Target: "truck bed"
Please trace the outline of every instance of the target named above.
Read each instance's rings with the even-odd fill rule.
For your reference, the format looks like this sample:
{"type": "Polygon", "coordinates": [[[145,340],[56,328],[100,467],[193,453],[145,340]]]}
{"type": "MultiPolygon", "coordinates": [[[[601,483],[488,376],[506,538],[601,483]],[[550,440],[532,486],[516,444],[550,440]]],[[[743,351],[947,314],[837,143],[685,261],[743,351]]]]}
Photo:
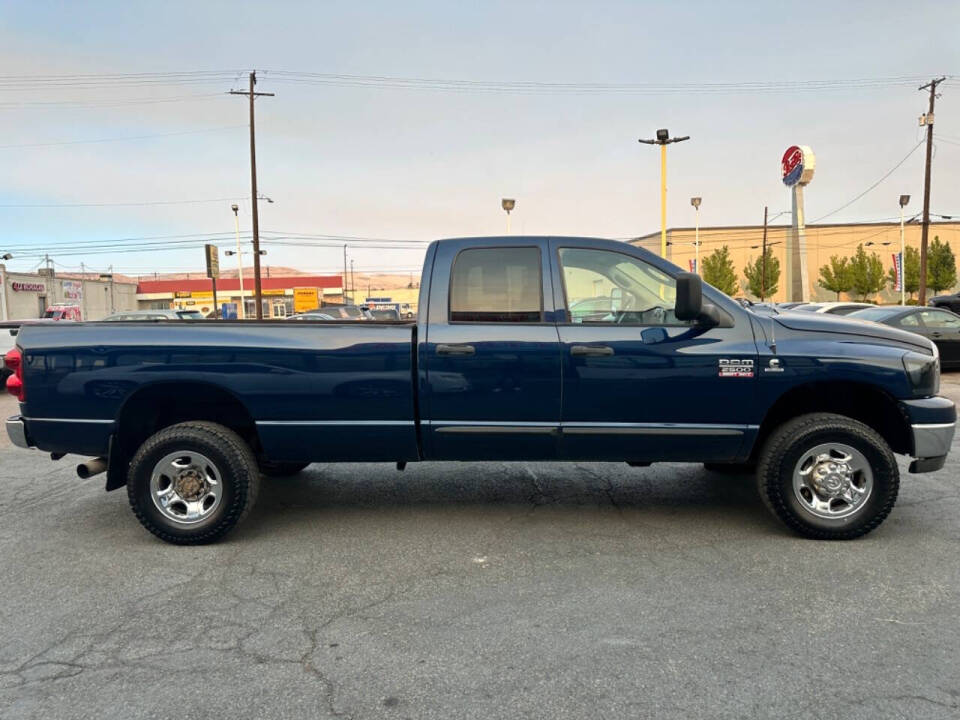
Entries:
{"type": "Polygon", "coordinates": [[[186,404],[213,386],[234,396],[248,410],[266,456],[276,460],[301,460],[305,447],[334,459],[413,460],[418,458],[414,393],[414,323],[376,322],[185,321],[164,323],[138,322],[26,324],[17,337],[25,355],[24,370],[29,388],[23,410],[34,443],[48,450],[103,454],[125,406],[141,393],[150,392],[159,402],[172,397],[186,404]]]}

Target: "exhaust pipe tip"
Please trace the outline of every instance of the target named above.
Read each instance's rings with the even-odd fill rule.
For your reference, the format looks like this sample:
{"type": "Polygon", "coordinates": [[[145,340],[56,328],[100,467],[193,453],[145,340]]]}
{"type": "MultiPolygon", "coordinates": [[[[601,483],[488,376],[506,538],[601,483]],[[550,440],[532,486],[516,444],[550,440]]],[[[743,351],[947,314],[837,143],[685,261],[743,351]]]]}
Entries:
{"type": "Polygon", "coordinates": [[[79,478],[84,479],[88,479],[107,470],[107,459],[102,457],[94,458],[78,465],[76,471],[79,478]]]}

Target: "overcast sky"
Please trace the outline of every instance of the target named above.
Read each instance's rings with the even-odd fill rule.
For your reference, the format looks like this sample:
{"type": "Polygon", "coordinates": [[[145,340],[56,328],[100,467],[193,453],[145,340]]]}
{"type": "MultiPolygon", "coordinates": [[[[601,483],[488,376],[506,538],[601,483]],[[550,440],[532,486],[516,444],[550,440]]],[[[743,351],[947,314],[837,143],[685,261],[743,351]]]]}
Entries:
{"type": "MultiPolygon", "coordinates": [[[[670,148],[669,225],[693,225],[689,196],[701,195],[703,225],[759,223],[766,203],[773,213],[789,207],[789,196],[779,179],[779,157],[790,144],[811,144],[817,155],[817,174],[807,191],[807,218],[813,220],[842,206],[890,170],[923,138],[916,120],[928,101],[913,82],[823,88],[704,92],[704,84],[867,79],[960,74],[960,3],[498,2],[270,2],[56,3],[0,2],[0,75],[63,75],[259,69],[259,90],[277,94],[257,101],[259,190],[276,201],[260,206],[263,231],[410,240],[504,232],[500,197],[516,197],[513,232],[623,237],[659,230],[659,150],[636,142],[662,126],[693,139],[670,148]],[[532,92],[347,87],[286,81],[272,71],[504,82],[696,85],[678,92],[536,90],[532,92]]],[[[68,251],[70,242],[233,231],[232,201],[250,196],[246,99],[223,93],[247,82],[236,74],[194,84],[93,87],[8,82],[0,91],[0,252],[15,251],[8,268],[31,269],[46,249],[63,269],[85,264],[129,273],[198,268],[203,257],[200,249],[137,250],[137,241],[103,246],[107,252],[82,256],[68,251]],[[218,202],[98,207],[12,207],[22,205],[206,201],[218,202]]],[[[960,214],[960,78],[944,83],[938,105],[932,212],[960,214]]],[[[921,209],[923,147],[879,187],[829,220],[866,221],[895,217],[899,193],[914,195],[910,210],[921,209]]],[[[327,271],[342,267],[343,248],[267,245],[270,263],[327,271]]],[[[348,249],[359,270],[419,267],[423,249],[370,248],[356,242],[348,249]]],[[[241,228],[250,233],[249,201],[242,200],[241,228]]]]}

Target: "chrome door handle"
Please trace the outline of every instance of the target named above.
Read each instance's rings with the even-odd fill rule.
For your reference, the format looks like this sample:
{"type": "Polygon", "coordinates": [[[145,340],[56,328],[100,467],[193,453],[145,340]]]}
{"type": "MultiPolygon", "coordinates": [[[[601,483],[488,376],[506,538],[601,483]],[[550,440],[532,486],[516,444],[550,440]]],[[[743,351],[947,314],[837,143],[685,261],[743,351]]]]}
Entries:
{"type": "Polygon", "coordinates": [[[572,356],[612,356],[615,354],[613,348],[608,346],[592,345],[573,345],[570,352],[572,356]]]}
{"type": "Polygon", "coordinates": [[[438,344],[436,349],[437,355],[460,356],[470,356],[475,355],[475,347],[467,344],[438,344]]]}

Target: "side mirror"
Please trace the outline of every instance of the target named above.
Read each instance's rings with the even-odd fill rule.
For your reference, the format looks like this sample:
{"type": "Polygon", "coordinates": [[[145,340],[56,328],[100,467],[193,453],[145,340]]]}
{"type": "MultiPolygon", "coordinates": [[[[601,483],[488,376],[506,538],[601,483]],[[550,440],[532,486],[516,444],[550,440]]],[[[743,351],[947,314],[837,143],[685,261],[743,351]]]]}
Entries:
{"type": "Polygon", "coordinates": [[[676,294],[675,317],[680,320],[696,320],[701,316],[703,308],[702,293],[702,281],[698,274],[683,272],[676,276],[676,294]]]}

